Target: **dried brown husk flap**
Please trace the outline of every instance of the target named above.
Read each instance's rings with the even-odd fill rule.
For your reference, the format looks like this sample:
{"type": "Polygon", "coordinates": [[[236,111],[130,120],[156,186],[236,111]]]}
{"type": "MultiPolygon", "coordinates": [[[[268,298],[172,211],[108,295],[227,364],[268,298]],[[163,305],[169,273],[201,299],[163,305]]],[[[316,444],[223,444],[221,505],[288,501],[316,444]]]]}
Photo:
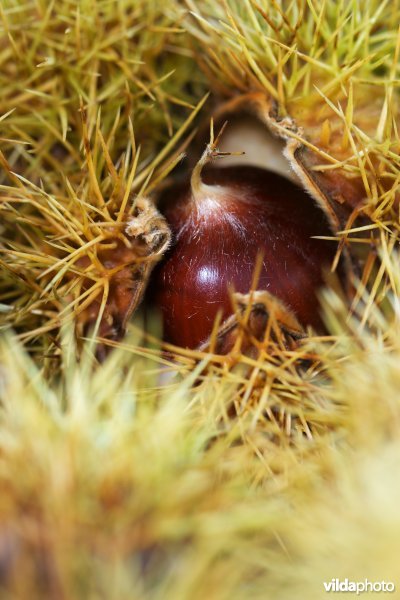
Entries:
{"type": "Polygon", "coordinates": [[[105,341],[98,346],[97,354],[101,359],[106,353],[106,340],[118,341],[124,336],[127,324],[131,316],[141,302],[151,271],[169,246],[171,235],[166,221],[156,208],[151,200],[145,197],[139,197],[135,200],[133,214],[125,216],[123,235],[116,235],[111,227],[105,240],[96,249],[95,262],[88,255],[77,260],[77,266],[84,270],[81,291],[89,287],[93,278],[102,277],[105,281],[105,298],[100,294],[86,309],[79,313],[77,320],[78,332],[84,335],[93,330],[105,341]]]}
{"type": "Polygon", "coordinates": [[[250,355],[258,352],[261,347],[265,351],[268,345],[277,343],[286,349],[294,348],[300,340],[305,337],[305,332],[293,313],[283,302],[266,291],[255,291],[248,294],[233,293],[233,299],[236,313],[226,319],[214,336],[200,347],[201,351],[225,355],[235,351],[250,355]]]}
{"type": "MultiPolygon", "coordinates": [[[[224,120],[235,114],[250,114],[257,117],[273,134],[286,142],[284,153],[304,187],[315,199],[326,215],[335,233],[346,229],[359,215],[366,216],[377,206],[380,197],[393,191],[392,198],[386,203],[390,207],[398,201],[397,195],[390,172],[390,159],[383,165],[381,149],[368,141],[379,137],[379,125],[384,108],[385,98],[374,89],[365,94],[359,89],[357,93],[352,91],[351,98],[341,95],[337,100],[337,105],[318,95],[305,104],[304,100],[288,102],[284,116],[280,111],[277,103],[266,94],[259,92],[238,96],[222,104],[215,115],[215,120],[224,120]]],[[[266,167],[268,167],[268,156],[266,156],[266,167]]]]}

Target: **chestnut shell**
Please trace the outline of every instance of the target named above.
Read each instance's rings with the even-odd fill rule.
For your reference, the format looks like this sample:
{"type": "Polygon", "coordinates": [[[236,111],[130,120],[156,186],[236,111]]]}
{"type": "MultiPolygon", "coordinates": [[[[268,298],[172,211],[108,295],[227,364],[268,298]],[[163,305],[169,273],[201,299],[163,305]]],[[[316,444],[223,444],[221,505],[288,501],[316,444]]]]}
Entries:
{"type": "Polygon", "coordinates": [[[260,168],[247,166],[204,169],[201,180],[207,184],[201,197],[194,201],[189,180],[175,185],[164,192],[159,205],[172,230],[172,244],[161,263],[155,269],[149,292],[151,301],[163,312],[164,339],[170,343],[194,349],[209,338],[218,311],[222,310],[223,320],[233,313],[232,304],[228,287],[239,293],[247,293],[251,287],[257,256],[262,253],[263,263],[257,289],[267,291],[281,300],[296,316],[303,326],[310,325],[319,330],[321,326],[317,293],[324,283],[324,270],[329,270],[338,245],[332,241],[313,239],[313,236],[333,236],[324,213],[302,189],[280,175],[260,168]]]}

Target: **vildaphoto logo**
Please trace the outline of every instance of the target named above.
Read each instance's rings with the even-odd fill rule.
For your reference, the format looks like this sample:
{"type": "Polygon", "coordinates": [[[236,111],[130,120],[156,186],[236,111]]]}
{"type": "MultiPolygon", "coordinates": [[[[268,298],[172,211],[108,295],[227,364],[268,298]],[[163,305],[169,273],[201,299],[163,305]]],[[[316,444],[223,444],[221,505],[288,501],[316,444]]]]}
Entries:
{"type": "Polygon", "coordinates": [[[340,580],[337,577],[328,582],[322,582],[326,592],[347,592],[354,593],[357,595],[367,592],[386,592],[391,593],[395,591],[395,586],[393,582],[378,581],[372,582],[367,579],[363,581],[352,581],[347,578],[340,580]]]}

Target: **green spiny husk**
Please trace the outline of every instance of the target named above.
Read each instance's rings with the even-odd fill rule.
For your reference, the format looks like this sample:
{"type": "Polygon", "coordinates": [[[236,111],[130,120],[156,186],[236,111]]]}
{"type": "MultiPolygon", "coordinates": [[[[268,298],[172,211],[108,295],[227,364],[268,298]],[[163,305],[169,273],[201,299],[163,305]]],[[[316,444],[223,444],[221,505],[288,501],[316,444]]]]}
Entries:
{"type": "MultiPolygon", "coordinates": [[[[115,242],[115,236],[121,237],[126,213],[134,209],[134,193],[147,194],[180,160],[186,132],[195,114],[192,95],[184,91],[190,65],[181,45],[182,33],[166,4],[162,9],[154,2],[139,2],[126,6],[106,2],[78,4],[72,12],[68,2],[49,5],[33,2],[29,6],[5,5],[3,11],[5,49],[2,58],[3,141],[0,158],[2,165],[2,289],[4,301],[12,308],[3,315],[40,354],[53,353],[59,327],[68,304],[78,315],[89,297],[107,293],[95,257],[105,243],[115,242]],[[88,255],[92,266],[90,285],[82,286],[86,273],[79,267],[79,259],[88,255]]],[[[205,92],[199,76],[191,88],[205,92]]]]}

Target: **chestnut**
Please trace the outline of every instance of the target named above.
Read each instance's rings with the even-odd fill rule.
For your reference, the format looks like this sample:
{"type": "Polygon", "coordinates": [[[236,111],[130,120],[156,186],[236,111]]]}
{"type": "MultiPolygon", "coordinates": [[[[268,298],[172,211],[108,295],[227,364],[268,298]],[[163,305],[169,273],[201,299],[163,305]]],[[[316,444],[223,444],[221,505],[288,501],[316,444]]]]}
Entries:
{"type": "Polygon", "coordinates": [[[337,249],[336,242],[312,238],[315,236],[333,236],[324,214],[304,191],[291,181],[278,174],[253,166],[214,167],[201,172],[206,160],[202,160],[195,168],[190,180],[174,185],[165,191],[161,198],[159,207],[170,226],[172,233],[172,243],[164,258],[155,269],[150,290],[151,301],[160,309],[163,319],[165,341],[188,348],[196,348],[210,337],[217,311],[222,311],[223,320],[233,313],[229,289],[248,294],[251,287],[257,257],[261,253],[263,257],[257,290],[266,290],[291,310],[303,326],[311,325],[318,330],[321,326],[317,293],[324,283],[324,271],[330,268],[337,249]]]}

